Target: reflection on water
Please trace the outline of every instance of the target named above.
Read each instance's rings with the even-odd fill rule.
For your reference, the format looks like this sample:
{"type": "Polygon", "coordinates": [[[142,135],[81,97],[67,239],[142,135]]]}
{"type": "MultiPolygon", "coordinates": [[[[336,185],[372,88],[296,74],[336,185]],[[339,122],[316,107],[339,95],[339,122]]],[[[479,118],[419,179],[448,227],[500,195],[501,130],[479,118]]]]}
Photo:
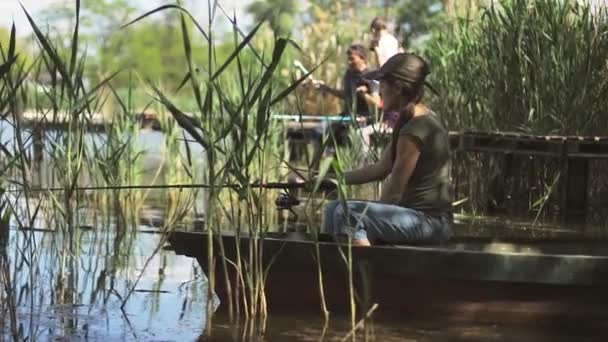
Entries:
{"type": "MultiPolygon", "coordinates": [[[[57,247],[59,233],[37,233],[11,230],[7,253],[17,309],[17,314],[23,336],[36,340],[70,340],[74,339],[144,341],[171,341],[193,340],[202,333],[205,326],[206,279],[193,259],[177,256],[171,251],[160,250],[156,255],[152,256],[161,238],[160,234],[139,233],[121,246],[129,246],[119,251],[112,247],[114,235],[94,230],[80,231],[78,235],[78,246],[76,258],[66,264],[57,247]],[[28,268],[30,255],[19,253],[27,250],[30,239],[36,246],[36,267],[28,268]],[[134,290],[122,311],[120,306],[132,289],[134,290]],[[61,275],[62,263],[66,270],[64,279],[61,275]]],[[[7,340],[10,335],[8,317],[3,314],[4,324],[0,329],[7,340]]]]}
{"type": "MultiPolygon", "coordinates": [[[[503,325],[500,321],[493,324],[474,325],[453,323],[449,325],[443,325],[431,322],[424,322],[416,321],[409,317],[399,317],[395,316],[390,318],[383,317],[372,321],[359,331],[357,341],[380,341],[385,342],[422,341],[426,342],[433,341],[441,342],[448,341],[529,341],[533,342],[544,341],[560,342],[581,341],[598,341],[597,331],[592,332],[582,329],[570,328],[558,329],[551,331],[535,329],[532,323],[529,327],[503,325]]],[[[343,341],[351,329],[350,320],[346,317],[333,316],[326,325],[321,316],[293,313],[270,313],[267,330],[262,338],[248,340],[271,341],[300,341],[304,342],[333,341],[343,341]]],[[[212,341],[246,341],[245,337],[249,328],[246,324],[237,325],[221,323],[227,321],[224,317],[215,318],[213,329],[212,341]]]]}

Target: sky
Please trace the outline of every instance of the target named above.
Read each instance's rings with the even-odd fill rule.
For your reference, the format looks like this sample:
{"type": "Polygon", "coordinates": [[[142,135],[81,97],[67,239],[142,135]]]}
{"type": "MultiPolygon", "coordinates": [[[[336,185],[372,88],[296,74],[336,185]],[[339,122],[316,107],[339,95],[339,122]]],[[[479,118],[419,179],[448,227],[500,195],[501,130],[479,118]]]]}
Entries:
{"type": "MultiPolygon", "coordinates": [[[[14,19],[18,36],[25,36],[31,34],[31,29],[24,13],[20,6],[21,2],[36,21],[36,13],[52,5],[62,3],[75,4],[75,0],[0,0],[0,26],[9,27],[14,19]]],[[[251,18],[245,14],[245,7],[254,0],[220,0],[219,3],[231,14],[235,9],[237,17],[242,24],[246,26],[251,23],[251,18]]],[[[186,2],[185,7],[192,11],[194,16],[198,19],[202,18],[201,22],[206,22],[207,14],[207,1],[201,0],[191,0],[186,2]]],[[[176,1],[164,0],[131,0],[134,4],[142,10],[142,14],[146,11],[163,4],[174,4],[176,1]]],[[[87,2],[97,0],[81,0],[81,6],[86,7],[87,2]]]]}
{"type": "MultiPolygon", "coordinates": [[[[36,19],[36,13],[43,9],[55,4],[61,3],[74,4],[75,0],[0,0],[0,26],[9,27],[14,19],[18,36],[26,36],[31,33],[31,29],[23,12],[20,6],[20,1],[32,16],[36,19]]],[[[251,26],[252,22],[252,18],[245,13],[245,7],[254,0],[219,0],[219,2],[231,15],[236,9],[236,14],[239,21],[239,28],[251,26]]],[[[185,0],[185,7],[192,11],[197,19],[203,23],[207,21],[207,1],[203,0],[185,0]]],[[[175,0],[130,0],[144,12],[163,4],[171,3],[175,3],[175,0]]],[[[608,0],[578,0],[582,2],[587,1],[597,6],[600,4],[604,5],[608,4],[608,0]]],[[[89,2],[98,0],[82,0],[81,3],[83,7],[89,2]]],[[[229,28],[226,23],[222,28],[229,28]]],[[[305,3],[305,0],[298,0],[305,3]]]]}

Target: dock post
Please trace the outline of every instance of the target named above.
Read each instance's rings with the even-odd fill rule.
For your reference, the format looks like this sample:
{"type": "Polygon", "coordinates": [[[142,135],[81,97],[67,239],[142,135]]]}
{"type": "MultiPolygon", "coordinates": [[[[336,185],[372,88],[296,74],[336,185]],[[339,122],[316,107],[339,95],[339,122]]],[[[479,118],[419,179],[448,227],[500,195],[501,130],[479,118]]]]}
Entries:
{"type": "Polygon", "coordinates": [[[506,188],[508,181],[514,176],[516,163],[513,154],[508,152],[503,152],[495,155],[498,165],[498,167],[501,171],[492,178],[488,187],[488,191],[489,193],[487,207],[488,211],[492,213],[506,213],[506,202],[508,197],[506,188]]]}
{"type": "Polygon", "coordinates": [[[567,163],[565,191],[563,203],[564,205],[563,211],[567,219],[584,219],[586,212],[587,202],[589,163],[589,159],[585,158],[580,158],[572,157],[567,159],[567,163]]]}
{"type": "Polygon", "coordinates": [[[43,158],[44,140],[44,135],[42,127],[35,125],[32,131],[33,147],[33,167],[38,168],[41,166],[43,158]]]}

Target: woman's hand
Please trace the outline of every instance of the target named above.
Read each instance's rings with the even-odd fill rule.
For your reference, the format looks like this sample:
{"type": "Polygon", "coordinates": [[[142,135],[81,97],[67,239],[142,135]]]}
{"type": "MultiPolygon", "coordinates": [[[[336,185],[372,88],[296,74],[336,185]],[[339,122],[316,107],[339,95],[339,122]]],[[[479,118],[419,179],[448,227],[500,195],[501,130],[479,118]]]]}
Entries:
{"type": "Polygon", "coordinates": [[[336,188],[338,183],[336,179],[331,176],[333,175],[327,175],[324,177],[318,176],[313,176],[308,182],[309,187],[313,188],[318,187],[319,190],[332,190],[336,188]]]}

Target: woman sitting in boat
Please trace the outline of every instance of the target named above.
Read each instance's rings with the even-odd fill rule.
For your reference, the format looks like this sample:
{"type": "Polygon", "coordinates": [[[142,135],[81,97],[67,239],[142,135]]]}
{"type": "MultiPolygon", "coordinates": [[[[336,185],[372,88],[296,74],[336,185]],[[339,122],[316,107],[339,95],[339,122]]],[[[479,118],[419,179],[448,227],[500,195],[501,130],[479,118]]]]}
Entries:
{"type": "Polygon", "coordinates": [[[450,157],[448,132],[434,112],[422,102],[429,67],[421,57],[408,53],[399,53],[388,60],[380,69],[365,74],[366,79],[380,80],[380,92],[384,102],[384,113],[399,113],[392,135],[392,140],[377,163],[344,173],[346,184],[361,184],[388,179],[388,183],[383,188],[380,201],[346,200],[345,206],[339,201],[334,201],[325,206],[324,231],[338,237],[352,236],[354,246],[368,246],[372,243],[411,244],[439,244],[447,241],[451,234],[452,214],[452,193],[449,178],[450,157]]]}

